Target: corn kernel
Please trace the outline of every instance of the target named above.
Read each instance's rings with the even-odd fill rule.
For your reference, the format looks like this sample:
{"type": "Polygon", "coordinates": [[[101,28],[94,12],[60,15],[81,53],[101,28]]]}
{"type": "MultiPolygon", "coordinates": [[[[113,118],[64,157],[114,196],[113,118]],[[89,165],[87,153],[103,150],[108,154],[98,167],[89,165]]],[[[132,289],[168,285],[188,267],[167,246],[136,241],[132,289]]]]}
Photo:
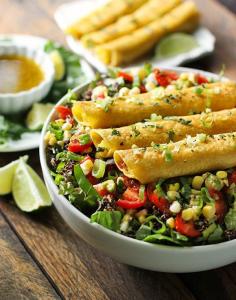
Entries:
{"type": "Polygon", "coordinates": [[[51,136],[51,132],[49,131],[48,130],[44,137],[44,140],[47,145],[49,141],[51,136]]]}
{"type": "Polygon", "coordinates": [[[197,190],[200,190],[203,183],[204,182],[204,178],[201,176],[195,176],[193,179],[192,184],[193,188],[197,190]]]}
{"type": "Polygon", "coordinates": [[[126,87],[122,87],[119,91],[119,95],[120,97],[127,96],[129,93],[130,89],[126,87]]]}
{"type": "Polygon", "coordinates": [[[175,227],[175,221],[173,217],[169,218],[168,218],[166,222],[167,226],[172,229],[176,228],[175,227]]]}
{"type": "Polygon", "coordinates": [[[67,122],[62,125],[62,130],[70,130],[72,128],[72,124],[67,122]]]}
{"type": "Polygon", "coordinates": [[[64,131],[63,141],[69,141],[69,140],[71,137],[71,133],[70,132],[66,130],[67,131],[64,131]]]}
{"type": "Polygon", "coordinates": [[[227,177],[227,172],[225,171],[218,171],[216,174],[216,176],[220,179],[226,179],[227,177]]]}
{"type": "Polygon", "coordinates": [[[178,198],[180,197],[178,196],[180,196],[178,192],[174,191],[168,191],[167,194],[167,196],[170,201],[174,201],[175,200],[178,198]]]}
{"type": "Polygon", "coordinates": [[[51,136],[48,142],[49,145],[52,146],[56,144],[57,142],[57,140],[54,134],[51,134],[51,136]]]}
{"type": "Polygon", "coordinates": [[[132,88],[129,92],[129,96],[134,96],[140,94],[140,89],[137,87],[132,88]]]}
{"type": "Polygon", "coordinates": [[[141,224],[144,223],[145,220],[148,213],[147,209],[143,209],[137,213],[136,213],[135,217],[136,216],[141,224]]]}
{"type": "Polygon", "coordinates": [[[156,84],[154,82],[150,81],[148,81],[145,86],[146,90],[149,92],[156,88],[156,84]]]}
{"type": "Polygon", "coordinates": [[[84,162],[80,164],[80,166],[84,174],[87,175],[92,171],[93,167],[93,162],[91,160],[88,160],[84,161],[84,162]]]}
{"type": "Polygon", "coordinates": [[[181,73],[180,78],[182,80],[187,80],[188,78],[188,73],[181,73]]]}
{"type": "Polygon", "coordinates": [[[171,205],[170,207],[170,211],[175,214],[179,213],[181,210],[181,206],[179,202],[178,201],[174,201],[171,205]]]}
{"type": "Polygon", "coordinates": [[[170,184],[168,188],[170,192],[171,191],[176,191],[177,193],[178,189],[179,191],[180,185],[179,183],[173,183],[175,184],[170,184]]]}
{"type": "Polygon", "coordinates": [[[194,210],[191,208],[186,208],[188,209],[184,209],[182,212],[182,217],[185,221],[189,221],[193,219],[194,217],[194,210]]]}
{"type": "Polygon", "coordinates": [[[215,211],[215,206],[213,205],[205,205],[202,210],[202,212],[204,216],[207,220],[211,220],[215,215],[216,209],[215,211]]]}

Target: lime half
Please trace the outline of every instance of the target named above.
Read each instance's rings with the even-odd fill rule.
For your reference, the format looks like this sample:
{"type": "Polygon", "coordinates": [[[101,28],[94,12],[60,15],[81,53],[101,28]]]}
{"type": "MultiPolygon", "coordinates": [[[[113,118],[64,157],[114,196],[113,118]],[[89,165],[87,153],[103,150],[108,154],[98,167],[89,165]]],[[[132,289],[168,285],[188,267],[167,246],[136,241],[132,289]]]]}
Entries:
{"type": "Polygon", "coordinates": [[[162,39],[158,44],[156,48],[156,58],[160,59],[164,59],[176,56],[176,55],[188,52],[193,49],[198,47],[199,46],[197,41],[196,40],[192,35],[184,33],[173,33],[162,39]]]}
{"type": "MultiPolygon", "coordinates": [[[[12,189],[12,184],[15,171],[19,163],[19,160],[16,160],[1,168],[0,169],[0,179],[1,177],[0,186],[0,195],[5,195],[11,193],[12,189]]],[[[27,161],[28,157],[29,156],[25,156],[21,158],[24,160],[27,161]]]]}
{"type": "Polygon", "coordinates": [[[22,211],[26,212],[30,212],[35,211],[43,207],[51,206],[51,199],[44,183],[31,167],[26,164],[23,159],[20,159],[19,163],[16,169],[13,180],[12,189],[13,194],[15,201],[17,205],[22,211]]]}
{"type": "Polygon", "coordinates": [[[63,59],[59,51],[57,50],[53,50],[53,51],[49,53],[49,55],[54,65],[55,71],[55,80],[60,80],[64,77],[65,73],[65,64],[63,59]]]}
{"type": "Polygon", "coordinates": [[[51,110],[53,109],[54,105],[50,103],[45,103],[47,104],[41,103],[35,103],[32,107],[28,114],[26,118],[26,123],[27,127],[31,130],[38,130],[42,129],[43,125],[47,118],[51,110]]]}

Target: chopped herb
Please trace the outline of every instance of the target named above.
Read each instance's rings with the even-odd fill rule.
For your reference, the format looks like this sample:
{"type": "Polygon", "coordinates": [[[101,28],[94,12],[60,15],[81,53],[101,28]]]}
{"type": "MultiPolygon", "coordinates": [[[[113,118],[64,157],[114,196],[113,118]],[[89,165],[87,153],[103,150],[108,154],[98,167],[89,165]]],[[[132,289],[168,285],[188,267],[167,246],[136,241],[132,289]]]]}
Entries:
{"type": "Polygon", "coordinates": [[[114,129],[113,128],[111,135],[114,136],[121,136],[120,132],[118,130],[114,129]]]}
{"type": "Polygon", "coordinates": [[[194,90],[195,94],[200,95],[203,93],[204,89],[201,87],[196,87],[194,90]]]}
{"type": "Polygon", "coordinates": [[[140,135],[140,131],[137,130],[136,126],[132,126],[132,130],[134,133],[135,138],[136,137],[140,135]]]}
{"type": "Polygon", "coordinates": [[[172,141],[174,140],[175,133],[174,130],[170,130],[167,132],[169,140],[172,141]]]}
{"type": "Polygon", "coordinates": [[[173,156],[171,150],[167,148],[167,149],[164,150],[164,155],[166,163],[167,162],[171,162],[173,160],[173,156]]]}

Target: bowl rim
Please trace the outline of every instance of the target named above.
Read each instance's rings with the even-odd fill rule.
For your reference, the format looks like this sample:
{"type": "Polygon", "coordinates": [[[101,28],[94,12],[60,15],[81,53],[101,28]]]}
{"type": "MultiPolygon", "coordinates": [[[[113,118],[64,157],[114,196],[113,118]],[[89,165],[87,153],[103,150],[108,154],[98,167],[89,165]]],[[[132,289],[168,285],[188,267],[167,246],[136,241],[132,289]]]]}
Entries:
{"type": "MultiPolygon", "coordinates": [[[[35,53],[35,55],[39,55],[42,57],[45,62],[47,66],[47,70],[45,70],[40,66],[39,66],[42,71],[44,75],[44,77],[42,81],[37,85],[27,90],[22,91],[14,93],[0,93],[0,101],[4,101],[6,97],[9,101],[9,98],[14,99],[35,93],[43,89],[47,86],[52,84],[53,82],[54,77],[55,73],[55,69],[53,63],[50,59],[47,53],[46,53],[41,49],[39,49],[25,45],[18,45],[17,43],[9,44],[5,44],[0,42],[0,47],[4,49],[5,48],[12,48],[16,51],[8,55],[14,55],[14,53],[16,54],[19,49],[30,51],[30,53],[35,53]]],[[[26,54],[28,53],[23,53],[25,54],[19,54],[28,58],[30,57],[37,65],[39,65],[34,58],[31,57],[26,54]]],[[[4,55],[4,51],[3,53],[0,55],[4,55]]]]}
{"type": "MultiPolygon", "coordinates": [[[[62,104],[66,102],[67,98],[67,95],[64,95],[55,105],[44,124],[44,126],[41,132],[39,152],[40,156],[40,163],[42,168],[43,174],[45,181],[53,192],[57,197],[65,206],[70,212],[75,215],[88,225],[96,227],[96,229],[102,232],[108,236],[124,242],[130,243],[134,246],[142,246],[145,248],[153,249],[157,251],[163,250],[163,251],[171,253],[173,250],[175,253],[188,254],[192,253],[194,251],[201,253],[216,250],[222,250],[231,246],[236,246],[236,239],[219,243],[206,245],[192,246],[183,246],[183,247],[172,245],[165,245],[159,244],[149,243],[129,237],[125,236],[121,234],[108,229],[99,224],[91,222],[89,218],[70,203],[65,196],[59,194],[59,191],[50,174],[49,169],[47,165],[46,158],[44,137],[47,130],[48,125],[55,112],[55,107],[62,104]]],[[[219,80],[226,81],[228,80],[228,78],[209,72],[198,69],[189,68],[183,67],[161,67],[160,70],[175,71],[179,73],[183,72],[187,72],[200,73],[206,76],[214,78],[219,80]]],[[[87,82],[73,89],[72,91],[78,94],[81,91],[87,87],[89,83],[87,82]]],[[[135,67],[136,69],[141,68],[139,67],[135,67]]],[[[127,70],[131,68],[126,68],[127,70]]]]}

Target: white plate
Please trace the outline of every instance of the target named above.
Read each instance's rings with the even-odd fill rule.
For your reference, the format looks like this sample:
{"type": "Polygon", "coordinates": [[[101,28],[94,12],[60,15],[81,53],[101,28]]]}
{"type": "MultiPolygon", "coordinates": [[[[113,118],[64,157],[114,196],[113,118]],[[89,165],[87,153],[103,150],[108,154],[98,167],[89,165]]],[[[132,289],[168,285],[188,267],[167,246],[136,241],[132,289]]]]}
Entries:
{"type": "MultiPolygon", "coordinates": [[[[0,144],[0,152],[13,152],[24,151],[37,148],[39,147],[40,133],[24,133],[20,140],[15,141],[11,140],[6,144],[2,146],[0,144]]],[[[0,48],[2,44],[9,44],[13,43],[19,45],[25,45],[31,47],[39,48],[43,49],[45,45],[48,40],[43,38],[29,35],[0,34],[0,48]]],[[[93,79],[95,74],[92,69],[85,60],[81,59],[81,66],[89,81],[93,79]]]]}
{"type": "MultiPolygon", "coordinates": [[[[214,50],[215,46],[215,38],[211,32],[207,28],[203,27],[199,27],[193,34],[197,41],[199,45],[199,47],[187,52],[168,59],[157,60],[157,59],[148,57],[139,61],[134,65],[141,65],[149,60],[152,65],[162,67],[167,66],[171,67],[178,66],[184,63],[192,61],[204,56],[211,54],[214,50]]],[[[78,1],[64,4],[59,7],[58,8],[55,13],[55,19],[59,27],[63,30],[76,20],[87,14],[89,12],[108,0],[80,0],[78,1]]],[[[69,46],[74,52],[82,56],[100,72],[107,72],[107,66],[97,59],[90,51],[83,47],[79,40],[75,39],[71,36],[67,36],[66,38],[69,46]]]]}

